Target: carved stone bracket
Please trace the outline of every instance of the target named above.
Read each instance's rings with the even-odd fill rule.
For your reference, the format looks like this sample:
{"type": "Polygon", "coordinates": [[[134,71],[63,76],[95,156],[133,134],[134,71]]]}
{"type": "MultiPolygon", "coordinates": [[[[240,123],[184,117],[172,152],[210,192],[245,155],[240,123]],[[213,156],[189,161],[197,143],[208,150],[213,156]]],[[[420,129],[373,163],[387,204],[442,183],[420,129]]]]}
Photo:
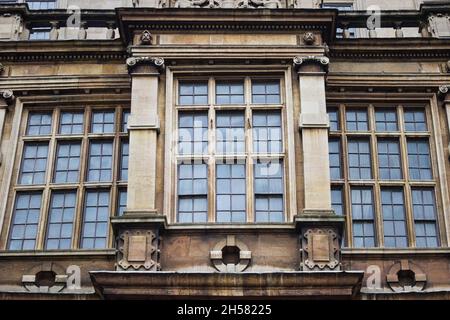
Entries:
{"type": "Polygon", "coordinates": [[[234,235],[228,235],[227,238],[217,243],[214,247],[210,252],[210,258],[214,266],[218,271],[225,272],[241,272],[245,270],[250,263],[251,259],[251,252],[245,244],[241,241],[236,239],[234,235]]]}
{"type": "Polygon", "coordinates": [[[159,57],[151,57],[146,56],[142,57],[131,57],[126,60],[126,63],[128,67],[129,72],[133,71],[133,69],[140,65],[149,65],[154,67],[159,71],[161,72],[165,67],[164,63],[164,59],[159,57]]]}
{"type": "Polygon", "coordinates": [[[153,37],[151,33],[148,30],[144,30],[141,35],[140,38],[140,44],[143,45],[152,45],[153,43],[153,37]]]}
{"type": "Polygon", "coordinates": [[[413,292],[422,291],[425,287],[427,281],[427,277],[420,267],[413,263],[406,260],[402,260],[398,262],[391,266],[386,276],[386,280],[390,288],[395,292],[413,292]]]}
{"type": "Polygon", "coordinates": [[[303,36],[303,42],[307,45],[313,45],[315,43],[316,39],[316,37],[313,32],[306,32],[303,36]]]}
{"type": "Polygon", "coordinates": [[[6,106],[11,105],[15,98],[13,91],[8,89],[7,89],[0,91],[1,97],[0,101],[1,100],[3,100],[4,101],[0,103],[0,109],[2,106],[6,106]]]}
{"type": "Polygon", "coordinates": [[[449,86],[445,85],[441,85],[443,86],[439,86],[437,95],[440,100],[445,99],[445,98],[449,92],[449,86]]]}
{"type": "Polygon", "coordinates": [[[329,58],[328,58],[324,56],[309,56],[303,57],[297,56],[293,58],[293,63],[296,70],[298,71],[303,67],[307,65],[315,65],[320,67],[322,71],[327,72],[328,70],[329,62],[329,58]]]}

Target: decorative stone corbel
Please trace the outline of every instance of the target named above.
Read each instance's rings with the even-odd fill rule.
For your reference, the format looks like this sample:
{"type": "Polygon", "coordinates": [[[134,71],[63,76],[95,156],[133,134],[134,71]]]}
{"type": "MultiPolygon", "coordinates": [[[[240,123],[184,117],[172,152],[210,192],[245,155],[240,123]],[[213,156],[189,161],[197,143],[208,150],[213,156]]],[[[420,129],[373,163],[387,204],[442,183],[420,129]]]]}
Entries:
{"type": "Polygon", "coordinates": [[[446,99],[445,98],[449,91],[449,87],[446,85],[443,85],[439,86],[437,95],[440,100],[446,99]]]}
{"type": "Polygon", "coordinates": [[[316,37],[313,32],[306,32],[303,36],[303,42],[307,45],[313,45],[315,43],[316,39],[316,37]]]}
{"type": "Polygon", "coordinates": [[[329,64],[329,60],[327,57],[323,56],[308,56],[304,57],[296,56],[293,60],[294,67],[298,70],[304,66],[309,65],[314,65],[318,66],[323,70],[321,71],[327,72],[328,70],[329,64]]]}
{"type": "Polygon", "coordinates": [[[142,57],[131,57],[126,60],[126,64],[127,64],[129,72],[133,71],[134,68],[140,65],[142,65],[146,64],[155,67],[158,71],[162,71],[165,67],[164,63],[164,59],[159,57],[152,57],[144,56],[142,57]]]}
{"type": "Polygon", "coordinates": [[[7,105],[9,105],[14,101],[15,97],[12,90],[8,89],[4,89],[6,90],[1,91],[0,90],[2,99],[6,102],[7,105]]]}
{"type": "Polygon", "coordinates": [[[140,44],[143,45],[152,45],[153,43],[153,37],[151,33],[148,30],[144,30],[141,35],[140,38],[140,44]]]}

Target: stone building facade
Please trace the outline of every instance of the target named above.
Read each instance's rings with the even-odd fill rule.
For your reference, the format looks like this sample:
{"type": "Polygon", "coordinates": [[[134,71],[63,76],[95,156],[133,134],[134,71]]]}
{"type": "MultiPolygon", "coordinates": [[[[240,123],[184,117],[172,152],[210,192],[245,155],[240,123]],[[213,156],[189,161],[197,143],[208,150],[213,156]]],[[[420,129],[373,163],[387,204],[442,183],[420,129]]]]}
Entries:
{"type": "Polygon", "coordinates": [[[38,299],[209,298],[245,298],[450,299],[450,92],[450,5],[449,1],[311,0],[127,0],[96,1],[72,0],[0,1],[0,299],[38,299]]]}

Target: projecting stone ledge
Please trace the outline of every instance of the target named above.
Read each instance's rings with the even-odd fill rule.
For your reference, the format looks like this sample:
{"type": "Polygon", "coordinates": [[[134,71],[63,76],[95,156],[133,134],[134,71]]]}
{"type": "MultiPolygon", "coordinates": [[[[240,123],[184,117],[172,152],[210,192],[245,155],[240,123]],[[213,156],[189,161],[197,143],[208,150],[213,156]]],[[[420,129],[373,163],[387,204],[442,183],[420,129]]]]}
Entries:
{"type": "Polygon", "coordinates": [[[316,298],[325,299],[330,298],[351,299],[359,293],[364,273],[363,271],[326,271],[304,272],[300,271],[286,272],[246,273],[208,273],[202,272],[186,273],[167,271],[91,271],[90,276],[96,291],[104,299],[121,299],[125,298],[148,299],[218,298],[234,298],[283,299],[307,299],[316,298]]]}

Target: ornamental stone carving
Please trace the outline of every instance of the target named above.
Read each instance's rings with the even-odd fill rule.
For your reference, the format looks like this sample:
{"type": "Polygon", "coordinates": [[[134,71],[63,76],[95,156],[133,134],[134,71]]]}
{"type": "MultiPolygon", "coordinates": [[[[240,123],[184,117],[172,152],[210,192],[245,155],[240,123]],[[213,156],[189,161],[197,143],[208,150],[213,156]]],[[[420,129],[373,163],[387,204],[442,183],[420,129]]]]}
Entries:
{"type": "Polygon", "coordinates": [[[311,32],[306,32],[303,36],[303,42],[307,45],[311,45],[315,43],[316,39],[315,35],[311,32]]]}
{"type": "Polygon", "coordinates": [[[60,266],[54,263],[43,263],[38,265],[37,265],[27,272],[28,274],[22,275],[22,284],[27,291],[34,293],[57,293],[62,291],[67,285],[68,276],[65,269],[60,266]]]}
{"type": "Polygon", "coordinates": [[[303,229],[301,235],[301,243],[302,247],[301,252],[301,270],[307,271],[308,270],[340,270],[340,256],[339,258],[340,250],[339,239],[337,231],[335,228],[329,227],[317,228],[313,227],[303,229]]]}
{"type": "Polygon", "coordinates": [[[250,263],[251,259],[251,252],[245,244],[241,241],[236,239],[234,235],[228,235],[227,238],[217,243],[214,247],[210,252],[210,258],[214,266],[218,271],[225,272],[241,272],[245,270],[250,263]]]}
{"type": "Polygon", "coordinates": [[[302,67],[306,65],[310,65],[313,64],[319,66],[323,71],[328,72],[329,60],[327,57],[323,56],[308,56],[304,57],[296,56],[293,60],[294,67],[298,70],[302,67]]]}
{"type": "Polygon", "coordinates": [[[0,92],[2,100],[4,100],[5,104],[6,105],[10,105],[13,100],[14,102],[15,97],[13,91],[9,89],[4,89],[6,90],[0,91],[0,92]]]}
{"type": "Polygon", "coordinates": [[[449,92],[449,86],[445,85],[440,85],[442,86],[439,86],[437,95],[439,99],[444,99],[446,97],[449,92]]]}
{"type": "Polygon", "coordinates": [[[428,19],[431,33],[433,37],[442,38],[446,37],[444,38],[450,37],[450,16],[446,14],[434,14],[436,15],[431,15],[428,19]]]}
{"type": "Polygon", "coordinates": [[[159,271],[161,268],[159,263],[160,249],[159,251],[160,241],[157,230],[126,230],[121,233],[118,238],[118,243],[117,268],[120,270],[126,270],[130,269],[139,270],[144,270],[159,271]]]}
{"type": "Polygon", "coordinates": [[[152,45],[153,43],[153,37],[151,33],[148,30],[144,30],[141,35],[140,38],[140,44],[143,45],[152,45]]]}
{"type": "Polygon", "coordinates": [[[390,288],[395,292],[414,292],[421,291],[424,289],[427,282],[427,277],[426,275],[419,266],[407,260],[402,260],[398,262],[391,266],[386,276],[386,280],[390,288]]]}
{"type": "Polygon", "coordinates": [[[282,8],[282,3],[278,0],[177,0],[175,3],[175,7],[180,8],[267,8],[271,9],[282,8]]]}

